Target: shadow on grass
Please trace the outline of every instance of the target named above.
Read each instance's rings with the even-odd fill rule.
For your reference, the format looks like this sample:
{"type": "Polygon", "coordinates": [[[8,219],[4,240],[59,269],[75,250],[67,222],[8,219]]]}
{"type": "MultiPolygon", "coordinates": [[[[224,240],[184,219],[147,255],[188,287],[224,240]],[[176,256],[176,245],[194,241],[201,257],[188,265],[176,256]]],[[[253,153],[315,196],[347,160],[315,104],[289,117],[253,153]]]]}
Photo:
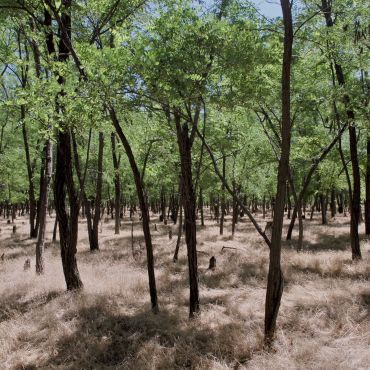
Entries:
{"type": "Polygon", "coordinates": [[[58,341],[53,355],[44,366],[48,368],[58,366],[70,369],[101,369],[105,368],[144,369],[150,368],[169,369],[195,368],[205,358],[211,362],[214,358],[231,363],[244,362],[251,356],[252,352],[258,350],[256,343],[248,346],[238,344],[243,336],[243,325],[229,324],[221,325],[216,328],[202,327],[197,324],[197,319],[187,325],[179,319],[181,315],[174,312],[163,311],[156,316],[149,312],[141,312],[135,315],[124,315],[115,310],[106,302],[102,301],[80,308],[72,316],[77,319],[77,327],[73,334],[63,336],[58,341]]]}
{"type": "Polygon", "coordinates": [[[0,299],[0,322],[8,320],[18,315],[23,314],[33,309],[36,309],[47,304],[49,302],[63,294],[63,292],[57,291],[53,291],[33,297],[33,298],[28,300],[24,300],[26,295],[26,291],[22,292],[18,292],[9,294],[3,294],[0,299]]]}
{"type": "MultiPolygon", "coordinates": [[[[303,251],[315,252],[332,251],[344,251],[350,248],[350,240],[349,235],[344,235],[336,236],[321,232],[316,234],[317,236],[317,242],[307,241],[304,237],[303,242],[303,251]]],[[[296,249],[297,245],[297,236],[292,241],[283,240],[282,244],[283,248],[288,249],[296,249]]]]}
{"type": "Polygon", "coordinates": [[[370,291],[366,291],[368,292],[362,292],[364,293],[360,294],[361,300],[361,304],[362,302],[363,306],[367,307],[370,314],[370,291]]]}

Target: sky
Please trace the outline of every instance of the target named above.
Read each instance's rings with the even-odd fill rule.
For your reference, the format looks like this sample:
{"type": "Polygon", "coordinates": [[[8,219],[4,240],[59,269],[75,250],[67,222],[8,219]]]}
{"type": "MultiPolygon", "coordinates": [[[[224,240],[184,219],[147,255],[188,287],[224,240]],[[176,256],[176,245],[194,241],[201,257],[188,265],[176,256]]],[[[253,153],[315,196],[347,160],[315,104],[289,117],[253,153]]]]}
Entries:
{"type": "Polygon", "coordinates": [[[277,0],[250,0],[253,2],[263,15],[269,18],[277,17],[282,15],[281,10],[280,2],[277,0]]]}
{"type": "MultiPolygon", "coordinates": [[[[263,16],[270,18],[281,17],[282,15],[280,1],[278,0],[248,0],[252,3],[253,3],[263,16]]],[[[212,5],[214,2],[214,0],[203,0],[201,2],[207,5],[212,5]]]]}

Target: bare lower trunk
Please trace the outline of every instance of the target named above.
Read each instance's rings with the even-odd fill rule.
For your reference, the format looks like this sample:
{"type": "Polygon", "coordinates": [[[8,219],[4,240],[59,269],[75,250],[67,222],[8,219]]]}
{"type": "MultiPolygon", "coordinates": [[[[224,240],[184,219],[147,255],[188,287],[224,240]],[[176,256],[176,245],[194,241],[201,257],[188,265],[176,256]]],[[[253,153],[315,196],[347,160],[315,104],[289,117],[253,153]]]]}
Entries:
{"type": "Polygon", "coordinates": [[[189,316],[192,317],[199,311],[199,300],[198,277],[197,252],[196,246],[197,242],[196,237],[196,199],[193,187],[191,160],[191,141],[189,137],[189,132],[187,122],[185,122],[181,127],[181,120],[180,116],[177,112],[175,115],[175,120],[177,132],[177,135],[181,164],[183,198],[182,204],[183,203],[185,219],[185,237],[187,246],[189,275],[190,294],[189,307],[189,316]]]}
{"type": "MultiPolygon", "coordinates": [[[[223,235],[224,226],[225,210],[225,188],[223,183],[222,182],[221,193],[221,209],[220,228],[220,235],[223,235]]],[[[225,178],[226,166],[226,159],[225,155],[223,155],[222,160],[222,174],[223,178],[225,178]]]]}
{"type": "MultiPolygon", "coordinates": [[[[78,199],[74,185],[71,146],[71,136],[68,128],[63,121],[59,123],[63,130],[58,133],[57,152],[54,193],[55,204],[59,227],[61,254],[64,275],[68,290],[81,289],[83,285],[79,275],[76,258],[77,246],[79,204],[78,199]],[[69,202],[69,215],[67,214],[66,203],[66,190],[67,190],[69,202]]],[[[71,38],[71,21],[70,12],[71,0],[62,0],[63,10],[61,17],[61,21],[67,31],[67,35],[71,38]]],[[[59,42],[59,52],[58,61],[62,63],[67,61],[69,53],[66,42],[62,36],[59,42]]],[[[56,109],[59,114],[63,114],[64,109],[58,98],[57,99],[56,109]]],[[[66,83],[63,76],[58,76],[58,83],[62,86],[66,83]]],[[[64,95],[63,89],[57,97],[64,95]]],[[[60,29],[58,34],[63,35],[60,29]]]]}
{"type": "Polygon", "coordinates": [[[177,262],[178,258],[179,249],[180,247],[182,234],[183,222],[183,207],[182,203],[183,199],[182,194],[183,193],[181,183],[181,177],[180,179],[180,195],[179,204],[180,210],[179,219],[178,232],[176,246],[173,259],[174,262],[177,262]]]}
{"type": "Polygon", "coordinates": [[[64,132],[60,132],[58,136],[57,154],[55,180],[54,193],[56,211],[59,225],[60,244],[63,270],[67,287],[68,290],[81,289],[83,285],[79,275],[76,258],[78,229],[78,215],[79,211],[78,200],[75,191],[73,182],[70,137],[68,130],[64,132]],[[66,197],[65,187],[67,188],[69,201],[70,215],[67,214],[65,202],[66,197]]]}
{"type": "Polygon", "coordinates": [[[44,264],[43,255],[45,239],[46,223],[48,203],[48,193],[52,175],[52,144],[50,139],[47,139],[44,151],[45,153],[45,172],[43,178],[40,196],[39,225],[38,238],[36,246],[36,274],[44,274],[44,264]]]}
{"type": "Polygon", "coordinates": [[[97,178],[96,189],[96,193],[94,205],[94,215],[92,225],[92,239],[90,245],[90,250],[93,251],[99,250],[98,229],[99,227],[101,202],[102,194],[102,186],[103,166],[104,140],[104,136],[102,132],[100,132],[99,135],[98,166],[97,171],[98,173],[97,178]]]}
{"type": "Polygon", "coordinates": [[[205,225],[204,222],[204,213],[203,206],[204,208],[203,196],[203,192],[201,187],[200,186],[199,197],[199,205],[201,220],[201,226],[203,227],[205,225]]]}
{"type": "Polygon", "coordinates": [[[367,151],[366,172],[366,189],[365,210],[365,231],[366,235],[370,235],[370,136],[369,138],[370,133],[368,133],[367,142],[367,151]]]}
{"type": "Polygon", "coordinates": [[[113,161],[114,173],[114,179],[115,195],[114,206],[115,228],[115,234],[119,234],[120,232],[120,205],[121,189],[120,180],[119,167],[119,163],[117,155],[116,144],[116,137],[115,133],[112,133],[111,136],[112,157],[113,161]]]}

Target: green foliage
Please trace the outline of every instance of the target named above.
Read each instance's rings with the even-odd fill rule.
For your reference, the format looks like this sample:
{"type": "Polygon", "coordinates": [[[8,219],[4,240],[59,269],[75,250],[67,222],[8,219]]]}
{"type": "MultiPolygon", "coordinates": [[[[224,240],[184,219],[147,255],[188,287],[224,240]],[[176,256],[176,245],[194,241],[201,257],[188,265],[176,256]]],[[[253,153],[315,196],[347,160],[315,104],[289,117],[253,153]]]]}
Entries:
{"type": "MultiPolygon", "coordinates": [[[[146,161],[145,180],[148,197],[159,198],[160,188],[170,192],[178,190],[179,160],[175,128],[163,109],[178,107],[186,118],[200,107],[199,130],[204,132],[221,168],[221,157],[226,155],[226,176],[229,182],[235,181],[247,196],[270,197],[274,194],[279,147],[275,134],[280,132],[280,86],[282,47],[281,20],[268,21],[262,18],[247,1],[216,1],[207,6],[201,2],[173,0],[157,1],[144,4],[138,0],[121,2],[92,0],[74,2],[72,9],[72,44],[89,79],[82,80],[73,58],[63,64],[47,53],[42,3],[30,0],[23,2],[22,9],[15,9],[14,2],[2,0],[0,32],[0,68],[1,78],[0,105],[1,143],[0,158],[0,201],[21,201],[27,199],[28,185],[20,108],[24,106],[31,158],[34,163],[34,182],[38,181],[43,141],[63,128],[73,130],[77,138],[80,161],[84,169],[87,153],[88,132],[91,128],[93,132],[87,171],[86,190],[88,196],[94,196],[97,164],[98,132],[105,133],[104,166],[104,199],[113,198],[114,174],[109,136],[114,131],[105,108],[107,101],[113,104],[133,150],[141,172],[146,161]],[[37,76],[34,45],[39,49],[41,75],[37,76]],[[63,89],[57,81],[61,76],[66,80],[63,89]],[[56,100],[64,109],[56,114],[56,100]]],[[[340,1],[335,4],[336,23],[329,31],[325,25],[314,1],[304,1],[296,11],[292,96],[293,125],[291,169],[298,191],[311,165],[336,134],[337,124],[332,101],[337,103],[341,124],[345,116],[344,93],[349,94],[356,117],[356,125],[361,132],[359,150],[362,168],[366,165],[365,148],[369,122],[368,108],[369,52],[366,30],[369,10],[364,0],[356,2],[340,1]],[[345,67],[346,89],[332,85],[330,62],[333,58],[345,67]]],[[[320,166],[310,186],[309,194],[334,188],[345,189],[347,184],[338,152],[335,148],[320,166]]],[[[220,193],[220,183],[213,170],[212,164],[200,141],[196,139],[193,148],[193,175],[200,173],[199,183],[206,195],[220,193]]],[[[127,199],[135,199],[136,193],[131,171],[122,146],[118,143],[123,196],[127,199]]],[[[345,157],[349,158],[348,139],[344,134],[342,142],[345,157]]],[[[57,25],[54,20],[52,28],[57,47],[57,25]]]]}

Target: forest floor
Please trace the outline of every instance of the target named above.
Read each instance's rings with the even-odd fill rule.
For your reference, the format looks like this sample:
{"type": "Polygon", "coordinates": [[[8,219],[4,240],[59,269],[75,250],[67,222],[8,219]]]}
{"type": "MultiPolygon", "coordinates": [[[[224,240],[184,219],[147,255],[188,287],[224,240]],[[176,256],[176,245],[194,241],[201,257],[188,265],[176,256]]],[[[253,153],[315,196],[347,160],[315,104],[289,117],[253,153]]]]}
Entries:
{"type": "MultiPolygon", "coordinates": [[[[7,225],[4,219],[0,220],[0,255],[5,253],[5,260],[0,262],[0,369],[7,369],[245,369],[370,369],[370,242],[362,236],[361,245],[364,261],[352,263],[349,241],[349,219],[339,216],[326,226],[320,225],[319,219],[305,220],[304,252],[296,253],[293,243],[284,242],[282,261],[285,279],[285,287],[277,325],[277,338],[273,350],[265,351],[263,345],[264,304],[268,262],[268,249],[245,217],[237,226],[236,235],[232,239],[230,218],[227,218],[224,236],[219,236],[218,224],[210,220],[198,232],[200,298],[201,314],[193,320],[188,319],[188,285],[186,247],[182,242],[178,263],[172,263],[172,257],[176,241],[177,227],[157,223],[158,232],[153,230],[157,284],[160,308],[159,315],[153,315],[150,310],[145,254],[139,220],[134,223],[134,258],[131,243],[131,222],[123,222],[120,235],[114,235],[114,220],[103,221],[100,236],[100,252],[89,253],[85,221],[81,223],[77,258],[84,289],[76,293],[66,292],[58,245],[48,243],[45,255],[46,274],[40,277],[35,274],[35,241],[28,239],[28,221],[20,217],[16,221],[18,232],[12,236],[12,225],[7,225]],[[217,266],[214,271],[207,270],[210,256],[216,256],[217,266]],[[31,269],[24,272],[23,267],[26,258],[31,258],[31,269]],[[174,238],[169,241],[168,230],[172,227],[174,238]],[[221,249],[225,246],[238,249],[221,249]]],[[[49,219],[47,236],[50,241],[54,219],[49,219]]],[[[262,225],[266,222],[258,217],[262,225]]]]}

